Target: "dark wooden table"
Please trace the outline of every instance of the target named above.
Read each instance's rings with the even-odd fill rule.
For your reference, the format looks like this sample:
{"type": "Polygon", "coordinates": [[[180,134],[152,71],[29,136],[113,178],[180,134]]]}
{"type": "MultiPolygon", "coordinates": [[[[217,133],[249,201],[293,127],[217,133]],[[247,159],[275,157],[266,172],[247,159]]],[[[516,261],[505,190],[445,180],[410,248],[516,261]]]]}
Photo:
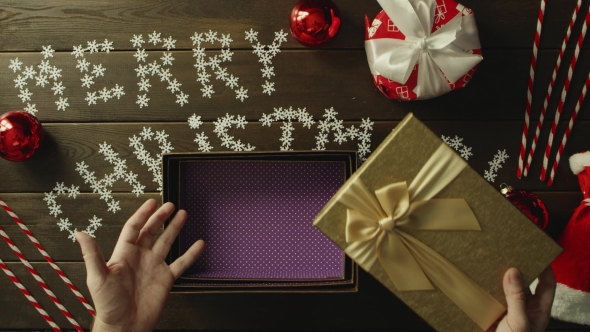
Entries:
{"type": "MultiPolygon", "coordinates": [[[[290,36],[273,61],[275,92],[270,96],[262,93],[261,65],[252,51],[252,45],[244,39],[244,31],[253,28],[262,44],[271,44],[276,30],[289,31],[288,18],[295,1],[212,0],[182,1],[129,0],[125,1],[30,1],[6,0],[0,7],[0,106],[1,112],[26,108],[13,81],[19,75],[9,68],[10,61],[18,57],[25,67],[42,64],[42,45],[57,50],[49,64],[60,68],[69,108],[58,112],[51,78],[45,88],[29,78],[28,87],[47,136],[40,153],[24,163],[14,163],[0,159],[0,195],[18,214],[84,295],[90,299],[85,283],[86,274],[79,248],[57,224],[59,218],[50,215],[43,193],[53,190],[57,182],[80,187],[81,193],[75,200],[61,194],[56,201],[62,208],[61,218],[66,218],[80,231],[94,214],[103,219],[95,234],[105,257],[109,257],[124,220],[147,198],[161,199],[151,171],[137,159],[128,139],[146,127],[167,132],[175,152],[196,151],[195,135],[204,131],[215,151],[227,150],[214,132],[214,121],[226,114],[244,116],[248,123],[245,130],[232,127],[227,133],[262,150],[279,150],[280,123],[264,128],[258,120],[276,107],[306,108],[316,121],[322,119],[325,109],[333,107],[347,128],[368,117],[375,123],[370,143],[373,150],[408,112],[412,112],[439,135],[463,138],[463,145],[473,148],[468,163],[482,175],[498,150],[505,150],[510,157],[498,172],[493,186],[504,182],[536,193],[545,200],[551,217],[548,233],[557,239],[582,197],[575,177],[568,167],[567,158],[573,153],[589,149],[590,116],[589,103],[584,104],[552,187],[538,180],[541,166],[541,151],[536,154],[529,177],[520,180],[515,177],[522,129],[528,73],[539,0],[464,0],[463,4],[473,9],[477,19],[484,59],[468,87],[431,100],[410,102],[389,101],[372,84],[364,49],[364,14],[372,18],[381,9],[375,1],[336,0],[342,16],[341,29],[333,43],[321,49],[305,49],[290,36]],[[225,63],[230,74],[241,77],[239,83],[249,90],[249,98],[240,103],[233,90],[211,77],[215,93],[210,99],[202,97],[192,54],[191,34],[210,30],[232,35],[233,61],[225,63]],[[153,30],[177,40],[171,54],[175,59],[169,71],[181,84],[189,103],[181,107],[163,82],[152,76],[149,106],[140,108],[136,101],[139,93],[135,49],[129,39],[141,33],[146,43],[153,30]],[[113,215],[75,169],[82,160],[100,178],[114,169],[99,152],[99,144],[107,142],[146,187],[145,193],[137,197],[122,179],[113,184],[112,198],[120,202],[120,211],[113,215]],[[81,75],[72,47],[106,39],[113,42],[114,51],[83,54],[92,65],[102,64],[106,70],[90,89],[81,87],[81,75]],[[115,86],[124,86],[125,96],[88,105],[86,92],[115,86]],[[198,131],[188,127],[187,119],[195,113],[205,122],[198,131]]],[[[172,292],[158,328],[215,330],[302,329],[428,330],[429,326],[365,272],[360,272],[359,292],[343,294],[199,294],[172,292]]],[[[540,106],[576,0],[548,0],[535,85],[533,118],[537,120],[540,106]]],[[[89,327],[90,315],[55,274],[27,238],[6,214],[0,214],[0,224],[74,316],[84,326],[89,327]]],[[[0,275],[0,329],[44,330],[49,327],[8,279],[0,275]]],[[[71,327],[6,245],[0,245],[0,256],[62,328],[71,327]]],[[[557,135],[563,132],[590,66],[587,41],[582,51],[557,135]]],[[[291,148],[304,151],[316,147],[317,123],[309,130],[296,123],[291,148]]],[[[544,148],[557,99],[553,97],[539,146],[544,148]]],[[[161,59],[162,46],[144,43],[149,62],[161,59]]],[[[328,149],[356,149],[357,140],[338,145],[331,137],[328,149]]],[[[554,330],[583,329],[575,325],[552,320],[550,327],[554,330]]],[[[206,44],[208,57],[220,53],[219,45],[206,44]]],[[[152,155],[159,152],[156,142],[143,142],[152,155]]],[[[558,77],[556,88],[561,89],[565,70],[558,77]]],[[[568,65],[573,43],[563,57],[568,65]]]]}

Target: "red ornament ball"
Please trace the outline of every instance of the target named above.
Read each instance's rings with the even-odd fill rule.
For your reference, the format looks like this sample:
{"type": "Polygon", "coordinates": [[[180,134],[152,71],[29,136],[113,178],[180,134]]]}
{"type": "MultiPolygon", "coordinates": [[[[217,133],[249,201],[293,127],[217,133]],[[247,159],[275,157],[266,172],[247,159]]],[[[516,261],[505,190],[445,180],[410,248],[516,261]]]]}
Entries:
{"type": "Polygon", "coordinates": [[[549,218],[545,204],[537,195],[523,190],[514,190],[511,186],[503,185],[501,191],[509,201],[510,201],[540,228],[545,231],[549,218]]]}
{"type": "Polygon", "coordinates": [[[339,10],[333,2],[329,0],[301,0],[296,5],[291,12],[290,23],[290,29],[293,36],[296,40],[305,46],[310,47],[319,47],[329,42],[334,38],[338,31],[341,23],[339,10]]]}
{"type": "Polygon", "coordinates": [[[0,156],[5,159],[12,161],[23,161],[31,157],[38,149],[44,137],[44,132],[41,123],[33,116],[28,113],[20,111],[11,111],[0,116],[0,156]]]}

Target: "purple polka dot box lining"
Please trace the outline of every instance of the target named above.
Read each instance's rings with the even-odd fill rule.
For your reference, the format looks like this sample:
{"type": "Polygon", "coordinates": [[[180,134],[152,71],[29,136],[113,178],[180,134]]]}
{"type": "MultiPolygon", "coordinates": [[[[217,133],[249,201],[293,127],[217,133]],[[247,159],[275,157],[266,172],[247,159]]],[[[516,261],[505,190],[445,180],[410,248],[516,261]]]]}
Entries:
{"type": "Polygon", "coordinates": [[[181,278],[182,283],[195,285],[204,282],[216,287],[215,280],[233,280],[238,283],[227,282],[227,286],[252,285],[284,285],[289,281],[303,285],[307,282],[328,283],[346,279],[346,256],[340,248],[313,226],[313,219],[347,179],[346,162],[331,160],[289,160],[241,159],[197,158],[180,161],[174,169],[178,174],[177,197],[168,193],[164,198],[177,198],[177,205],[188,212],[189,217],[173,248],[177,248],[176,257],[181,256],[197,239],[203,239],[207,244],[206,250],[181,278]]]}

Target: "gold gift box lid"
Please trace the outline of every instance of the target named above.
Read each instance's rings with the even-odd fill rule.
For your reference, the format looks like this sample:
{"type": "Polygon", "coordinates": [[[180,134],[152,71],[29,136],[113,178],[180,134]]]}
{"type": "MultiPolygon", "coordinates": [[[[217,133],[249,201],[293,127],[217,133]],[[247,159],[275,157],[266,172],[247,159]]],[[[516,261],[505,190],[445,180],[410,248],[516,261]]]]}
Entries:
{"type": "MultiPolygon", "coordinates": [[[[465,201],[479,224],[480,230],[431,230],[404,228],[403,232],[432,249],[472,280],[498,305],[506,306],[502,283],[503,274],[510,266],[520,269],[525,284],[529,285],[552,261],[562,250],[557,244],[493,187],[462,160],[453,150],[449,149],[455,159],[460,159],[464,166],[450,182],[433,197],[437,199],[461,199],[465,201]]],[[[410,183],[421,174],[422,167],[434,159],[441,147],[448,148],[441,140],[410,113],[400,123],[365,162],[330,200],[314,220],[314,225],[345,250],[352,245],[346,241],[346,226],[349,207],[341,203],[354,183],[360,181],[371,193],[394,183],[410,183]]],[[[376,260],[370,267],[365,269],[438,331],[480,331],[492,318],[500,315],[504,309],[497,310],[483,323],[476,324],[473,319],[461,309],[433,282],[434,290],[398,290],[380,261],[376,260]]],[[[460,291],[464,283],[452,285],[460,291]]]]}

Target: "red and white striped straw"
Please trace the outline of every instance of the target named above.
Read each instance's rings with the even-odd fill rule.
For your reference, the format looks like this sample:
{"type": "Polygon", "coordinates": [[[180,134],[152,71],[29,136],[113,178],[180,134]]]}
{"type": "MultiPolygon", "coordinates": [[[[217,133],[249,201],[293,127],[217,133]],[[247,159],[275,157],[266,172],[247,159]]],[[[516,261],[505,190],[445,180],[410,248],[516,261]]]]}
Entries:
{"type": "Polygon", "coordinates": [[[586,95],[586,93],[590,85],[590,74],[586,80],[585,84],[579,97],[574,111],[570,120],[568,126],[560,144],[559,148],[557,152],[555,160],[552,166],[551,172],[550,176],[548,180],[548,185],[550,186],[552,185],[556,170],[560,161],[561,156],[576,119],[586,95]]]}
{"type": "Polygon", "coordinates": [[[554,137],[560,117],[562,113],[564,104],[570,84],[573,73],[576,66],[581,46],[582,46],[589,22],[590,22],[590,7],[586,14],[585,20],[580,34],[576,46],[564,85],[558,105],[545,151],[541,173],[540,179],[544,181],[546,177],[549,157],[554,137]]]}
{"type": "Polygon", "coordinates": [[[84,331],[76,321],[59,300],[40,276],[8,236],[0,226],[0,235],[10,247],[15,255],[19,258],[29,272],[43,289],[62,313],[74,327],[77,331],[82,332],[84,331]]]}
{"type": "Polygon", "coordinates": [[[24,286],[19,280],[10,270],[6,264],[0,259],[0,267],[6,274],[9,278],[21,292],[29,301],[31,304],[39,313],[52,328],[55,332],[59,332],[62,330],[58,326],[42,307],[37,301],[24,286]]]}
{"type": "Polygon", "coordinates": [[[44,249],[42,245],[38,241],[26,226],[14,212],[7,205],[0,197],[0,205],[12,218],[16,223],[23,231],[54,270],[74,294],[86,308],[92,316],[95,316],[95,311],[89,303],[65,274],[53,260],[44,249]]]}
{"type": "Polygon", "coordinates": [[[523,134],[521,142],[519,158],[519,162],[517,170],[517,177],[521,179],[523,172],[523,165],[526,152],[527,142],[529,127],[533,87],[535,72],[539,42],[541,34],[542,26],[544,15],[546,0],[541,0],[540,9],[538,14],[537,27],[533,47],[533,52],[531,60],[531,64],[528,83],[527,99],[524,124],[523,129],[523,134]]]}
{"type": "Polygon", "coordinates": [[[524,167],[524,176],[527,176],[540,134],[549,101],[556,78],[558,72],[560,68],[561,63],[567,44],[569,41],[572,29],[582,4],[582,0],[578,0],[575,8],[571,18],[569,24],[566,34],[564,38],[560,52],[555,66],[553,72],[545,98],[539,119],[537,123],[535,134],[532,143],[528,156],[527,160],[524,167]]]}

